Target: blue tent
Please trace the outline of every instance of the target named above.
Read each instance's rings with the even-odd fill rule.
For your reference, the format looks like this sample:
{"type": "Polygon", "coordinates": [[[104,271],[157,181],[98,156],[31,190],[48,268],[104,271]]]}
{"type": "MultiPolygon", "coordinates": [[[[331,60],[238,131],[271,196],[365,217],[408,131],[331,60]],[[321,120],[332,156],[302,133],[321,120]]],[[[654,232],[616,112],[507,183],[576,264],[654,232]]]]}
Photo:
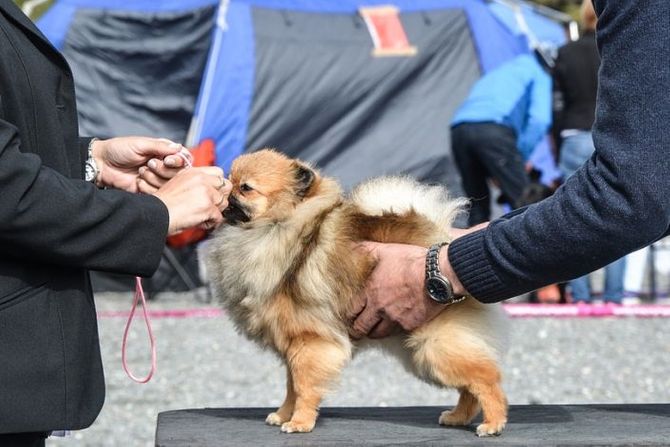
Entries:
{"type": "Polygon", "coordinates": [[[81,132],[88,135],[153,134],[195,144],[210,138],[216,145],[217,163],[227,170],[232,159],[243,152],[271,146],[318,165],[323,171],[339,178],[346,187],[372,175],[406,173],[425,180],[445,183],[453,190],[459,191],[458,175],[452,166],[449,145],[449,121],[478,77],[528,49],[527,29],[533,37],[559,46],[564,38],[563,26],[526,7],[512,8],[502,3],[479,0],[394,0],[408,41],[418,49],[414,56],[376,57],[372,54],[373,40],[358,11],[361,6],[389,5],[389,1],[317,0],[136,0],[121,5],[115,0],[59,0],[37,24],[70,61],[76,82],[81,132]]]}

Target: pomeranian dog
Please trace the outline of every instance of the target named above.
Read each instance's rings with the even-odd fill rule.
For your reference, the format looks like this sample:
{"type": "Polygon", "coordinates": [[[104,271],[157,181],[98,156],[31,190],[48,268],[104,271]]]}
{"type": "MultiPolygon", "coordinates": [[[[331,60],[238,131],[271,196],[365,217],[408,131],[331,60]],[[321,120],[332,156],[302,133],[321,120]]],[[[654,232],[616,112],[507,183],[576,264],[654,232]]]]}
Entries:
{"type": "Polygon", "coordinates": [[[374,258],[364,251],[353,249],[360,240],[412,244],[427,247],[437,242],[449,240],[449,227],[467,201],[449,199],[443,188],[424,185],[405,177],[382,177],[362,183],[346,198],[335,179],[323,176],[309,165],[272,150],[266,149],[240,156],[234,161],[229,175],[233,186],[228,208],[224,210],[225,223],[214,234],[205,256],[208,274],[215,294],[222,302],[238,330],[254,341],[278,354],[285,364],[287,372],[286,398],[277,411],[267,415],[266,424],[281,426],[281,432],[309,432],[314,428],[322,398],[339,376],[355,350],[364,346],[378,345],[399,358],[406,368],[421,379],[445,387],[455,388],[461,393],[456,407],[440,414],[439,423],[447,426],[468,425],[482,409],[484,422],[475,429],[478,436],[499,435],[507,422],[507,399],[501,387],[500,357],[504,347],[507,321],[499,305],[482,305],[472,297],[446,307],[437,317],[413,331],[378,340],[354,340],[350,338],[347,316],[375,266],[374,258]]]}

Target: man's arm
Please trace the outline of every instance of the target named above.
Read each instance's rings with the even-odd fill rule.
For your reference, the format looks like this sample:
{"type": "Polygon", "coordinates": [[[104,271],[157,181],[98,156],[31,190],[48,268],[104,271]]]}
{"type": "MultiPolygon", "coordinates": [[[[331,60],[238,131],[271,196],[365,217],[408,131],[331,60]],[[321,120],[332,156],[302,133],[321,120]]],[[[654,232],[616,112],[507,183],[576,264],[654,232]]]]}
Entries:
{"type": "Polygon", "coordinates": [[[576,277],[594,270],[659,238],[670,226],[670,175],[669,139],[670,108],[667,95],[670,87],[670,4],[665,0],[651,0],[643,2],[616,2],[612,0],[596,0],[596,8],[600,14],[597,38],[601,54],[601,64],[594,136],[596,151],[593,157],[551,197],[510,218],[495,221],[485,230],[472,233],[454,241],[448,249],[449,266],[469,293],[483,302],[501,301],[550,283],[576,277]]]}

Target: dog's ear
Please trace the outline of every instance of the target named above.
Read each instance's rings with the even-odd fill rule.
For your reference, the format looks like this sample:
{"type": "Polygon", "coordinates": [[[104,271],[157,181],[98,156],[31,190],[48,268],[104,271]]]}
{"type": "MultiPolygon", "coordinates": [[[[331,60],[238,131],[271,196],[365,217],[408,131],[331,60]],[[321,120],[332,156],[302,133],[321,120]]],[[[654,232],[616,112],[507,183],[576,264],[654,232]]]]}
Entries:
{"type": "Polygon", "coordinates": [[[300,197],[305,197],[308,193],[314,183],[316,176],[315,172],[310,168],[303,164],[298,162],[294,162],[294,174],[296,182],[295,185],[295,193],[300,197]]]}

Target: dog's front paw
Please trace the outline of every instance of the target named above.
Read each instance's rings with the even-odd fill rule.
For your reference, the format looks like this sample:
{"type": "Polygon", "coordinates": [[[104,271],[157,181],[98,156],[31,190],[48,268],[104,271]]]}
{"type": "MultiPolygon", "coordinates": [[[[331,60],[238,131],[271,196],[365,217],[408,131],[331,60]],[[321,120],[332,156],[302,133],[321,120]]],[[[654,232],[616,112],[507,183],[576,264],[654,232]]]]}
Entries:
{"type": "Polygon", "coordinates": [[[265,421],[267,425],[280,426],[290,418],[282,418],[282,416],[277,412],[271,412],[267,417],[265,421]]]}
{"type": "Polygon", "coordinates": [[[485,423],[481,424],[477,427],[476,432],[477,436],[481,437],[496,436],[501,434],[506,424],[506,421],[495,423],[485,423]]]}
{"type": "Polygon", "coordinates": [[[281,431],[285,433],[303,433],[310,432],[314,429],[315,422],[308,423],[292,421],[288,421],[281,425],[281,431]]]}
{"type": "Polygon", "coordinates": [[[438,421],[440,425],[449,426],[461,426],[466,425],[471,421],[464,418],[462,413],[457,413],[453,411],[443,411],[440,416],[438,421]]]}

